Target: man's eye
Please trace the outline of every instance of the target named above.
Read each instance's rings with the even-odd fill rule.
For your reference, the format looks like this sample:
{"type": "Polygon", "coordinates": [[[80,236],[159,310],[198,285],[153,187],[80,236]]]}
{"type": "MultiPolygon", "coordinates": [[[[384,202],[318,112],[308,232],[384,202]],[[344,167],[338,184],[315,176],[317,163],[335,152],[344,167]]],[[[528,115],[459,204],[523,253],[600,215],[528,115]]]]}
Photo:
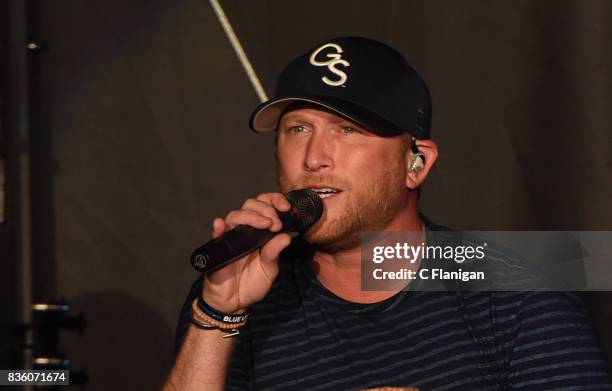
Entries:
{"type": "Polygon", "coordinates": [[[356,129],[352,127],[346,126],[347,127],[343,127],[342,130],[345,133],[355,133],[356,131],[356,129]]]}
{"type": "Polygon", "coordinates": [[[297,133],[304,132],[305,130],[304,126],[297,125],[299,126],[292,126],[287,129],[291,132],[297,133]]]}

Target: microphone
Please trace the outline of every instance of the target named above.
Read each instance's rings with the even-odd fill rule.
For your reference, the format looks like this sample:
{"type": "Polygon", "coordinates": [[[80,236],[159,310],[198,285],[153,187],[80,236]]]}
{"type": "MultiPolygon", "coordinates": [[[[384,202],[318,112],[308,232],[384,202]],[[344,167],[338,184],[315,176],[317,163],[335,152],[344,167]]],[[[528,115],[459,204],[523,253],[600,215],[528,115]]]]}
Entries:
{"type": "MultiPolygon", "coordinates": [[[[274,232],[264,229],[259,229],[246,225],[239,225],[216,238],[210,241],[195,250],[190,257],[192,265],[198,272],[209,272],[230,262],[262,246],[280,232],[274,232]]],[[[309,189],[291,190],[286,196],[292,208],[285,212],[276,211],[283,225],[281,232],[295,232],[302,233],[312,226],[321,216],[323,211],[323,203],[317,193],[309,189]]]]}

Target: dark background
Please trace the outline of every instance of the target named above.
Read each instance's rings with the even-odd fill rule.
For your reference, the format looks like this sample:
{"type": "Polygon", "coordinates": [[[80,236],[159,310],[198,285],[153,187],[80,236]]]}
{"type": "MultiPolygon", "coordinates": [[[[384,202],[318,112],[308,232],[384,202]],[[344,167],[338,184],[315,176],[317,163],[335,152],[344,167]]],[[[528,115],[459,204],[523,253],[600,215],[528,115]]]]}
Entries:
{"type": "MultiPolygon", "coordinates": [[[[194,247],[208,239],[211,219],[241,205],[246,197],[275,189],[273,137],[249,132],[246,119],[259,101],[207,0],[97,1],[60,0],[24,2],[13,0],[2,6],[2,84],[2,156],[6,162],[5,222],[1,225],[1,257],[8,262],[2,278],[4,323],[18,318],[27,296],[15,281],[28,280],[28,271],[22,272],[24,218],[32,265],[32,296],[35,301],[65,298],[75,312],[84,312],[89,324],[83,335],[63,332],[61,344],[75,367],[86,366],[91,376],[90,390],[155,388],[169,367],[176,315],[190,284],[196,277],[187,260],[194,247]],[[11,53],[24,51],[27,40],[42,43],[42,49],[26,51],[27,69],[11,58],[11,53]],[[15,99],[24,87],[15,77],[27,70],[27,103],[15,99]],[[19,173],[30,172],[28,199],[24,199],[19,173]],[[23,41],[17,33],[21,25],[26,31],[23,41]],[[25,104],[28,116],[18,115],[25,104]],[[21,3],[26,13],[15,13],[21,3]],[[20,214],[27,203],[31,212],[20,214]],[[19,159],[30,158],[29,167],[19,159]]],[[[221,3],[268,94],[273,91],[276,75],[289,60],[320,41],[338,35],[361,35],[381,40],[399,49],[428,82],[434,100],[433,138],[439,145],[440,157],[422,192],[423,211],[435,222],[466,230],[612,230],[611,178],[612,134],[612,1],[540,1],[430,0],[390,1],[225,1],[221,3]]],[[[609,292],[584,295],[609,352],[612,348],[612,312],[609,292]]]]}

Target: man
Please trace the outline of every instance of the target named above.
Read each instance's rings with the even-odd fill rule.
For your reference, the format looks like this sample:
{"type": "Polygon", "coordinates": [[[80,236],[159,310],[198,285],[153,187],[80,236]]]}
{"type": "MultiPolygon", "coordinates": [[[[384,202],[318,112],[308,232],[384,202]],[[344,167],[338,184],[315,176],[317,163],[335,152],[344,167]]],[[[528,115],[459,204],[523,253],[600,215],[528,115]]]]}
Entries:
{"type": "Polygon", "coordinates": [[[275,212],[290,209],[283,192],[307,187],[319,193],[325,207],[321,219],[298,239],[281,232],[261,248],[205,276],[194,285],[182,313],[177,334],[181,348],[165,386],[168,390],[260,389],[356,389],[387,386],[418,387],[423,390],[570,389],[612,389],[608,383],[607,364],[578,301],[570,295],[509,292],[421,292],[403,289],[373,291],[361,289],[361,232],[366,231],[411,231],[423,235],[439,228],[418,213],[418,190],[438,157],[437,145],[430,139],[431,105],[426,84],[397,51],[379,42],[363,38],[347,37],[330,40],[314,47],[288,65],[279,78],[277,97],[257,107],[250,121],[254,131],[275,130],[280,193],[266,193],[246,201],[241,208],[213,221],[213,238],[240,223],[278,233],[283,226],[275,212]],[[227,338],[238,326],[240,335],[227,338]]]}

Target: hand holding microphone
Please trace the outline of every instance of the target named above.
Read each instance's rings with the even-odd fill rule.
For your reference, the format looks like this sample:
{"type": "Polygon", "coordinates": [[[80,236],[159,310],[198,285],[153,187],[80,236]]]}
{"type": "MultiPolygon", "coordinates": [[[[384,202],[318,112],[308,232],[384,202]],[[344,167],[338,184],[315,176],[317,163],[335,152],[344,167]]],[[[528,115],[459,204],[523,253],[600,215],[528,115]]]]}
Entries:
{"type": "Polygon", "coordinates": [[[213,240],[196,249],[192,255],[192,265],[198,270],[204,272],[204,296],[207,302],[220,311],[231,313],[239,311],[260,300],[266,295],[278,273],[278,256],[283,249],[289,245],[291,239],[287,232],[304,232],[320,218],[323,208],[321,200],[315,192],[306,189],[289,192],[286,196],[279,193],[265,193],[246,201],[240,210],[230,212],[225,219],[216,218],[213,222],[213,240]]]}

